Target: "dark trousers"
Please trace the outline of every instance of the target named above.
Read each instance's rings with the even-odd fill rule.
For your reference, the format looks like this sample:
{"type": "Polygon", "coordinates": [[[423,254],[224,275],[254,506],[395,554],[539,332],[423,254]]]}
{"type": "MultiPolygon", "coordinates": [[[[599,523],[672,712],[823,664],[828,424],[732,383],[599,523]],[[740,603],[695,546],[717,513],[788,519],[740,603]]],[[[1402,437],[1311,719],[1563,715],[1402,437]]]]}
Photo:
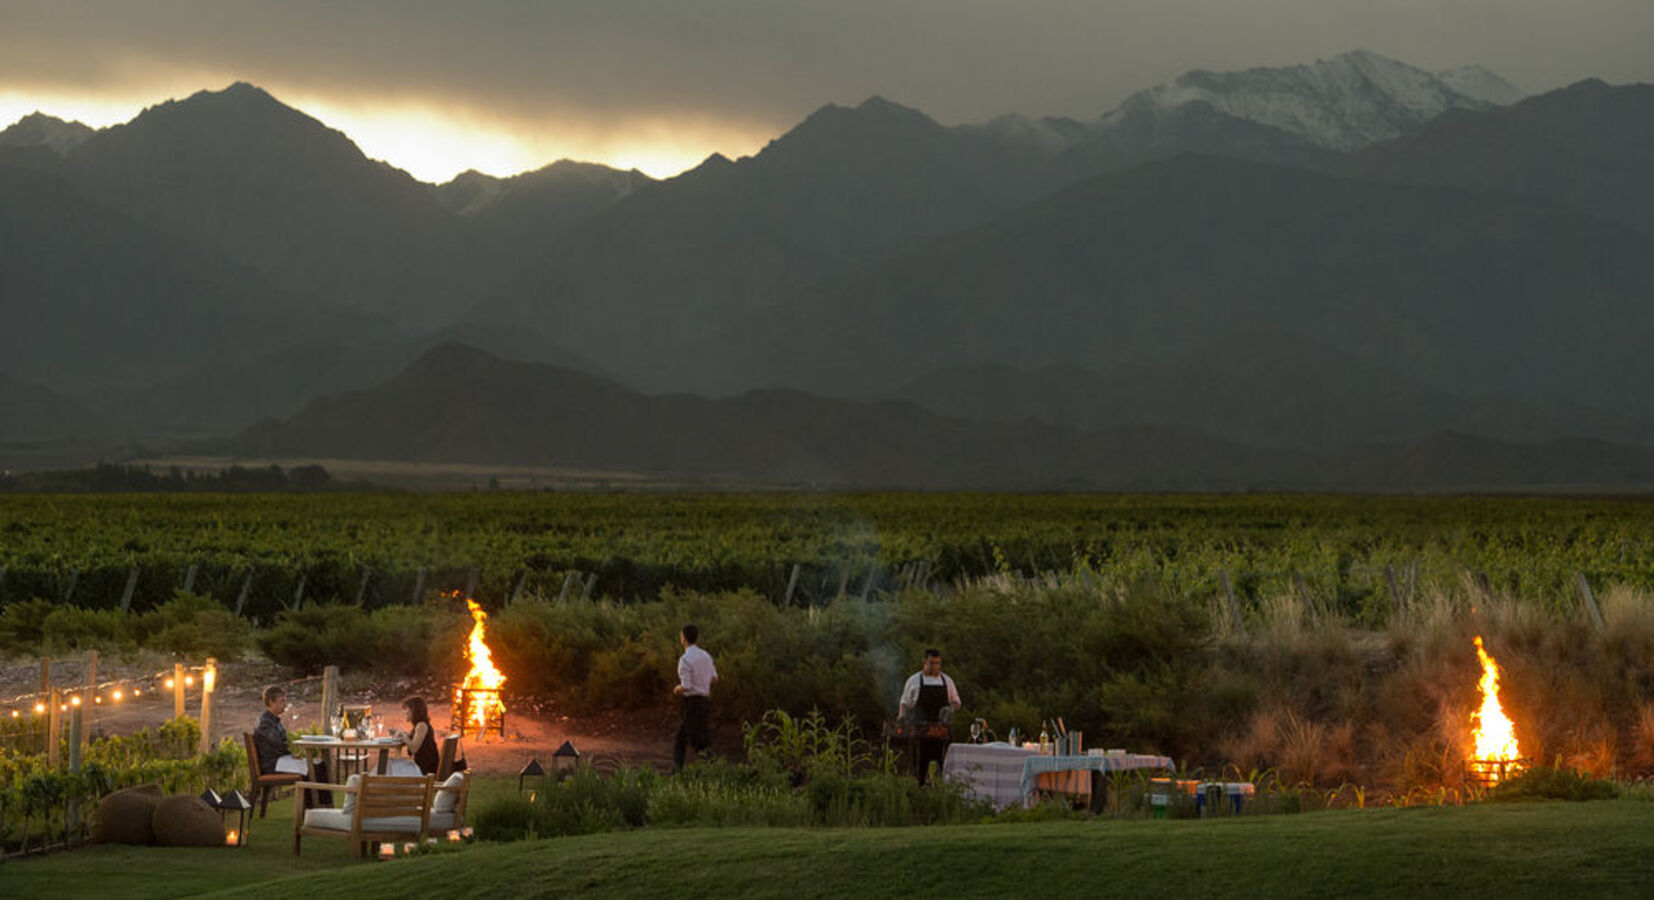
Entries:
{"type": "Polygon", "coordinates": [[[685,763],[687,749],[692,746],[699,752],[707,751],[710,747],[708,716],[708,698],[701,696],[683,696],[682,701],[682,719],[674,741],[673,757],[674,771],[681,771],[685,763]]]}
{"type": "Polygon", "coordinates": [[[918,738],[917,773],[918,781],[922,785],[927,782],[930,763],[935,762],[938,768],[938,775],[944,762],[950,740],[943,738],[918,738]]]}

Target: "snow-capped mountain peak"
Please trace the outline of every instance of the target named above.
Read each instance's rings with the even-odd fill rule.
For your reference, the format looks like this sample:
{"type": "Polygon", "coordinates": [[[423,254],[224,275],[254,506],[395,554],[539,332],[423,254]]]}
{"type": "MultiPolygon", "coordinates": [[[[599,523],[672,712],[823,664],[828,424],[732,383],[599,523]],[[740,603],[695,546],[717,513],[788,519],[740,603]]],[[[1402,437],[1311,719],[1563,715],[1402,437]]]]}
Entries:
{"type": "MultiPolygon", "coordinates": [[[[1459,90],[1431,73],[1370,52],[1358,50],[1312,64],[1221,73],[1198,70],[1132,96],[1118,109],[1104,116],[1101,123],[1105,128],[1120,121],[1128,111],[1149,108],[1162,113],[1200,102],[1223,114],[1269,126],[1330,149],[1348,151],[1390,138],[1453,108],[1490,108],[1495,102],[1459,90]]],[[[1469,78],[1465,82],[1487,83],[1469,78]]]]}
{"type": "Polygon", "coordinates": [[[1478,65],[1468,65],[1435,73],[1436,77],[1461,94],[1501,106],[1513,104],[1527,96],[1524,92],[1496,74],[1478,65]]]}

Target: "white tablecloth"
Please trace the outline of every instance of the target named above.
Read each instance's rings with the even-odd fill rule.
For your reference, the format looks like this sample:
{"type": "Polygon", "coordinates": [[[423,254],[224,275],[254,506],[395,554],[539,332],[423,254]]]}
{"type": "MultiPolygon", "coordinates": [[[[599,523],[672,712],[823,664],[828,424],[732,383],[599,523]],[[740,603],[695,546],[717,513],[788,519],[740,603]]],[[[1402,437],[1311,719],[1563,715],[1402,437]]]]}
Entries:
{"type": "Polygon", "coordinates": [[[1119,755],[1041,756],[1035,751],[1000,742],[980,745],[960,743],[950,745],[943,767],[944,778],[963,782],[971,796],[991,801],[998,810],[1014,805],[1032,806],[1038,774],[1048,772],[1081,771],[1104,772],[1137,769],[1171,769],[1172,761],[1169,757],[1139,754],[1119,755]]]}

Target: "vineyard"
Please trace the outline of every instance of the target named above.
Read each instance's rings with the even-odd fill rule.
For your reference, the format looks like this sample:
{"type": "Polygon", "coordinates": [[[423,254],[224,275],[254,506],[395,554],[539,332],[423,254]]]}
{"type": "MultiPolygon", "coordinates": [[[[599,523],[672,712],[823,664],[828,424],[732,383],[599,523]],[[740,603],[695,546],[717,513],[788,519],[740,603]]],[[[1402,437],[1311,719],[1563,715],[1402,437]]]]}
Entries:
{"type": "Polygon", "coordinates": [[[99,495],[11,496],[0,499],[0,604],[35,598],[97,609],[147,610],[182,588],[208,596],[256,621],[305,603],[336,602],[374,608],[412,602],[433,590],[468,590],[492,606],[521,595],[651,598],[668,586],[705,592],[749,588],[778,601],[806,604],[921,586],[944,587],[990,576],[1153,584],[1174,596],[1212,596],[1227,583],[1242,605],[1287,590],[1355,618],[1379,616],[1395,594],[1472,579],[1484,589],[1549,604],[1569,602],[1577,578],[1654,589],[1654,502],[1620,499],[1257,496],[781,495],[487,494],[462,495],[99,495]]]}

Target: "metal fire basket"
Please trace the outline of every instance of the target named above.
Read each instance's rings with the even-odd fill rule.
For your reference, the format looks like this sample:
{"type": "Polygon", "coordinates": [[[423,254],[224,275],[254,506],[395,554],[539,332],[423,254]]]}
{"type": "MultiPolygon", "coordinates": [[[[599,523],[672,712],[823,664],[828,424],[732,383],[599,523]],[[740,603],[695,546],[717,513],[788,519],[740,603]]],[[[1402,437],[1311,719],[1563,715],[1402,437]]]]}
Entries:
{"type": "Polygon", "coordinates": [[[1466,780],[1479,787],[1490,788],[1499,784],[1520,773],[1530,765],[1527,759],[1467,759],[1466,764],[1466,780]]]}
{"type": "Polygon", "coordinates": [[[488,688],[462,688],[457,689],[457,702],[453,705],[449,729],[462,737],[468,735],[481,736],[492,732],[497,734],[503,739],[505,735],[505,708],[499,698],[500,690],[488,688]],[[479,730],[473,716],[474,704],[482,704],[484,709],[493,710],[488,714],[483,726],[479,730]],[[492,703],[483,703],[486,698],[492,698],[492,703]]]}

